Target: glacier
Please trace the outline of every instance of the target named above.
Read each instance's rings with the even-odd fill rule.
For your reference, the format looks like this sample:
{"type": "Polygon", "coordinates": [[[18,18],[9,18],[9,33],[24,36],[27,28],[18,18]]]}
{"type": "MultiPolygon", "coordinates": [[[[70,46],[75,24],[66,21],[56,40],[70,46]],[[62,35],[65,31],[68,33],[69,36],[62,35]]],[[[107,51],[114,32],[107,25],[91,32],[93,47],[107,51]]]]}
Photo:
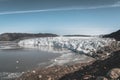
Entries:
{"type": "MultiPolygon", "coordinates": [[[[93,37],[65,37],[61,36],[59,37],[46,37],[36,38],[21,40],[18,44],[21,48],[38,49],[42,51],[45,51],[55,53],[61,53],[62,55],[54,59],[50,60],[50,62],[48,64],[50,63],[51,64],[47,66],[50,67],[56,65],[64,65],[72,63],[72,64],[75,63],[86,63],[94,60],[98,58],[99,57],[94,57],[92,56],[96,55],[97,51],[103,49],[104,49],[104,47],[110,46],[117,41],[114,39],[107,38],[93,37]]],[[[47,64],[45,63],[41,63],[39,64],[40,66],[44,64],[45,65],[47,64]]]]}
{"type": "Polygon", "coordinates": [[[109,46],[114,42],[116,41],[113,39],[106,38],[94,37],[64,37],[60,36],[62,37],[48,37],[38,38],[30,39],[22,40],[17,44],[21,47],[26,48],[38,48],[42,46],[53,47],[58,48],[56,47],[62,48],[66,48],[66,49],[81,53],[90,54],[94,53],[99,50],[105,47],[105,46],[109,46]]]}

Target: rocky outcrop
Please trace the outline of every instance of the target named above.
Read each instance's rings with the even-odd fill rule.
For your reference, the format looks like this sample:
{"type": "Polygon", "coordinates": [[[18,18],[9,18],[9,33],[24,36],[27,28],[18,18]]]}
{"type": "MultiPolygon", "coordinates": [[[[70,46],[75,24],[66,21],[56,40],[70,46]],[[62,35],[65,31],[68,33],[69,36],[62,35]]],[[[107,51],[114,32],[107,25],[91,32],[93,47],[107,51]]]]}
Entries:
{"type": "Polygon", "coordinates": [[[59,35],[48,33],[43,33],[45,34],[41,33],[36,34],[24,33],[3,33],[5,34],[1,34],[0,37],[0,41],[11,41],[18,40],[31,38],[42,37],[55,37],[59,35]]]}
{"type": "Polygon", "coordinates": [[[115,51],[117,52],[112,53],[112,55],[108,58],[104,60],[100,60],[96,61],[91,65],[85,67],[81,70],[80,68],[80,70],[73,73],[68,74],[62,77],[60,80],[68,80],[69,77],[71,80],[77,79],[75,80],[80,80],[78,79],[82,80],[85,80],[84,77],[85,75],[89,75],[93,76],[86,80],[96,80],[96,79],[99,80],[108,80],[106,79],[111,80],[116,80],[120,79],[119,70],[118,70],[120,67],[120,51],[115,51]],[[111,75],[112,72],[113,75],[111,75]],[[116,70],[117,68],[117,72],[116,70]]]}
{"type": "Polygon", "coordinates": [[[109,80],[107,78],[103,76],[100,76],[95,79],[97,80],[109,80]]]}
{"type": "Polygon", "coordinates": [[[62,35],[65,37],[93,37],[90,35],[62,35]]]}
{"type": "Polygon", "coordinates": [[[120,30],[117,31],[110,34],[105,35],[102,37],[108,37],[106,38],[110,37],[108,38],[113,38],[119,41],[120,41],[120,30]]]}
{"type": "Polygon", "coordinates": [[[108,77],[108,78],[112,79],[116,79],[120,78],[120,68],[114,68],[110,70],[107,75],[108,77]]]}

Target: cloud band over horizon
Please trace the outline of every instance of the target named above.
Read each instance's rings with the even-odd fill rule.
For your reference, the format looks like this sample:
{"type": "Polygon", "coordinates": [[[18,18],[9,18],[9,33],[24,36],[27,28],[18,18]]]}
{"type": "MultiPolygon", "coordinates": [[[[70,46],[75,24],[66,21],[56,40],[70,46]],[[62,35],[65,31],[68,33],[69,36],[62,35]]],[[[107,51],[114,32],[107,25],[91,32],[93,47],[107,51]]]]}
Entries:
{"type": "Polygon", "coordinates": [[[15,11],[7,11],[1,12],[0,10],[0,15],[14,14],[18,14],[29,13],[34,13],[45,12],[58,11],[64,11],[77,10],[81,10],[94,9],[108,8],[115,8],[120,7],[120,1],[118,1],[114,3],[109,5],[93,6],[87,7],[73,7],[65,8],[67,7],[63,8],[59,8],[55,9],[57,8],[53,9],[40,9],[34,10],[36,9],[30,10],[24,10],[23,11],[21,10],[16,11],[18,10],[15,11]]]}

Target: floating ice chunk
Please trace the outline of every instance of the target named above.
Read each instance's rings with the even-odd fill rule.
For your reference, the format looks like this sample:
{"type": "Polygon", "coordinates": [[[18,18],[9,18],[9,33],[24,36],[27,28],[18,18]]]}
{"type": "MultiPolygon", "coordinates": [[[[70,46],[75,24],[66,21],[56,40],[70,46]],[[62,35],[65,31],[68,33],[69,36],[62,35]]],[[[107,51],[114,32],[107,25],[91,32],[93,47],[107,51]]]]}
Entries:
{"type": "Polygon", "coordinates": [[[19,62],[20,61],[16,61],[17,65],[19,62]]]}
{"type": "Polygon", "coordinates": [[[35,69],[34,71],[33,69],[32,73],[36,73],[35,69]]]}
{"type": "Polygon", "coordinates": [[[13,79],[14,80],[14,79],[19,77],[23,74],[21,73],[16,73],[18,72],[14,73],[7,72],[4,72],[0,73],[0,80],[9,80],[13,79]]]}

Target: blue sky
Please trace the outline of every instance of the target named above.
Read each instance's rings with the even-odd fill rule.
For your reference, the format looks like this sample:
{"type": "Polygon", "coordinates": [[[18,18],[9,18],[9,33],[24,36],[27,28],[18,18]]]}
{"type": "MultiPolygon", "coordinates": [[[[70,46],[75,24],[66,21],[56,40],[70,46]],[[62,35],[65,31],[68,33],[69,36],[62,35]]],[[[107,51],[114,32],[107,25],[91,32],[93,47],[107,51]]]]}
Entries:
{"type": "Polygon", "coordinates": [[[82,34],[93,35],[104,34],[112,32],[117,30],[120,29],[120,0],[59,0],[61,1],[57,0],[0,0],[0,33],[11,32],[17,32],[36,33],[54,33],[62,35],[65,34],[82,34]]]}

